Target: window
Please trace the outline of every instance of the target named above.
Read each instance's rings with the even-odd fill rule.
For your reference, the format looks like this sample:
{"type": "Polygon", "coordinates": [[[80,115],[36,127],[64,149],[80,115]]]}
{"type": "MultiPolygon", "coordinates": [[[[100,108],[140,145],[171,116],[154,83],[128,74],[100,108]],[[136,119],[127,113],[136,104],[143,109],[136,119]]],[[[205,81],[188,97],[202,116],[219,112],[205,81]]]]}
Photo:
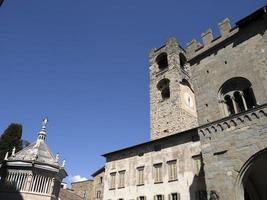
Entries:
{"type": "Polygon", "coordinates": [[[159,70],[163,70],[167,68],[168,66],[168,61],[167,54],[165,53],[161,53],[158,57],[157,55],[156,61],[158,65],[159,70]]]}
{"type": "Polygon", "coordinates": [[[164,195],[159,194],[161,195],[156,195],[154,196],[154,200],[164,200],[164,195]]]}
{"type": "Polygon", "coordinates": [[[138,167],[137,170],[137,185],[144,185],[144,167],[138,167]]]}
{"type": "Polygon", "coordinates": [[[164,100],[170,98],[170,90],[169,86],[170,80],[165,78],[161,80],[160,80],[157,85],[157,89],[161,92],[162,100],[164,100]]]}
{"type": "Polygon", "coordinates": [[[161,183],[162,181],[162,164],[161,163],[159,164],[155,164],[154,167],[154,182],[157,183],[161,183]]]}
{"type": "Polygon", "coordinates": [[[219,91],[219,102],[222,109],[225,115],[227,116],[241,112],[247,110],[256,106],[256,101],[252,87],[251,83],[246,79],[241,77],[237,77],[230,79],[223,84],[219,91]]]}
{"type": "Polygon", "coordinates": [[[169,195],[169,199],[167,200],[180,200],[180,194],[178,193],[172,193],[170,194],[169,195]]]}
{"type": "Polygon", "coordinates": [[[139,195],[138,200],[146,200],[146,197],[144,196],[140,196],[139,195]]]}
{"type": "Polygon", "coordinates": [[[112,173],[110,175],[110,189],[115,189],[116,185],[116,172],[112,173]]]}
{"type": "Polygon", "coordinates": [[[97,191],[96,197],[97,199],[101,198],[101,191],[97,191]]]}
{"type": "Polygon", "coordinates": [[[179,54],[180,65],[182,69],[184,69],[187,62],[187,60],[184,54],[182,53],[179,54]]]}
{"type": "Polygon", "coordinates": [[[100,184],[104,183],[103,182],[103,177],[101,175],[100,180],[100,184]]]}
{"type": "Polygon", "coordinates": [[[120,171],[119,174],[119,181],[118,188],[122,188],[125,187],[125,171],[120,171]]]}
{"type": "Polygon", "coordinates": [[[168,164],[168,169],[169,181],[177,180],[177,161],[175,160],[173,161],[169,161],[168,164]]]}

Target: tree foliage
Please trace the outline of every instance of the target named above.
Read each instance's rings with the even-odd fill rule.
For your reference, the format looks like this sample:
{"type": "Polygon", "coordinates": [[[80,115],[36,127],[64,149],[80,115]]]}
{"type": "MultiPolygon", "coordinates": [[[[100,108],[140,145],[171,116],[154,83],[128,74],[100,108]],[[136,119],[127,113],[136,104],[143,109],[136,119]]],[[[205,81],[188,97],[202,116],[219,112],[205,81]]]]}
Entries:
{"type": "Polygon", "coordinates": [[[9,156],[11,154],[12,150],[15,146],[16,150],[16,152],[21,150],[23,146],[22,133],[22,125],[14,123],[11,123],[1,136],[0,139],[0,161],[1,163],[4,159],[6,152],[9,152],[9,156]]]}

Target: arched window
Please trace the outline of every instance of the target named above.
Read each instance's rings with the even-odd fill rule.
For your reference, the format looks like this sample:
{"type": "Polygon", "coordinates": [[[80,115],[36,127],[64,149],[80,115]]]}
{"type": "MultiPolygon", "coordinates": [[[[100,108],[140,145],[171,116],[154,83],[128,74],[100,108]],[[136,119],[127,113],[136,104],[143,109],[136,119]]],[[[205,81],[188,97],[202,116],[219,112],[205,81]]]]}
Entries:
{"type": "Polygon", "coordinates": [[[161,53],[161,54],[157,56],[156,61],[158,65],[158,68],[161,70],[166,69],[168,66],[168,62],[167,53],[161,53]]]}
{"type": "Polygon", "coordinates": [[[240,77],[236,77],[231,79],[230,79],[224,83],[219,91],[219,101],[222,105],[222,109],[223,108],[226,115],[230,115],[238,113],[249,109],[254,107],[256,104],[256,102],[254,94],[251,83],[247,79],[240,77]]]}
{"type": "Polygon", "coordinates": [[[164,100],[170,98],[170,90],[169,86],[170,80],[165,78],[161,80],[160,80],[157,85],[157,89],[161,92],[162,99],[164,100]]]}
{"type": "Polygon", "coordinates": [[[179,54],[180,65],[183,70],[187,62],[187,60],[184,54],[182,53],[179,54]]]}

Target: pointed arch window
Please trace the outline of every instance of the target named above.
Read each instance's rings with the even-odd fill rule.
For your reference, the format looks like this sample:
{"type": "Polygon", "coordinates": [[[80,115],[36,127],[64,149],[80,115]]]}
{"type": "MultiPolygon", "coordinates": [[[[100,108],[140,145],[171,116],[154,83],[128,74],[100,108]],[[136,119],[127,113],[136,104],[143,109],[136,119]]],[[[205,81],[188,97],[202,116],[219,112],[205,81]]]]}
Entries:
{"type": "Polygon", "coordinates": [[[219,91],[219,102],[226,116],[227,116],[241,112],[247,110],[256,106],[256,101],[252,87],[252,85],[249,80],[246,79],[241,77],[237,77],[230,79],[224,83],[219,91]]]}

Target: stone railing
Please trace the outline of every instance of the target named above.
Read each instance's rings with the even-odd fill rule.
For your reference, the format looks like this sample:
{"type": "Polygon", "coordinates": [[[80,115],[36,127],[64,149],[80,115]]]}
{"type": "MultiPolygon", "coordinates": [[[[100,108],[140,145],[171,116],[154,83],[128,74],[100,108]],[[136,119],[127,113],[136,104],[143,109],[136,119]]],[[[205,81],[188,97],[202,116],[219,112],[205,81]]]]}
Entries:
{"type": "Polygon", "coordinates": [[[226,131],[231,130],[239,126],[250,123],[252,121],[258,120],[264,117],[267,117],[267,104],[262,104],[264,105],[259,106],[241,113],[240,113],[212,122],[199,127],[198,130],[200,137],[204,138],[209,137],[213,134],[215,134],[218,132],[222,132],[226,131]]]}

